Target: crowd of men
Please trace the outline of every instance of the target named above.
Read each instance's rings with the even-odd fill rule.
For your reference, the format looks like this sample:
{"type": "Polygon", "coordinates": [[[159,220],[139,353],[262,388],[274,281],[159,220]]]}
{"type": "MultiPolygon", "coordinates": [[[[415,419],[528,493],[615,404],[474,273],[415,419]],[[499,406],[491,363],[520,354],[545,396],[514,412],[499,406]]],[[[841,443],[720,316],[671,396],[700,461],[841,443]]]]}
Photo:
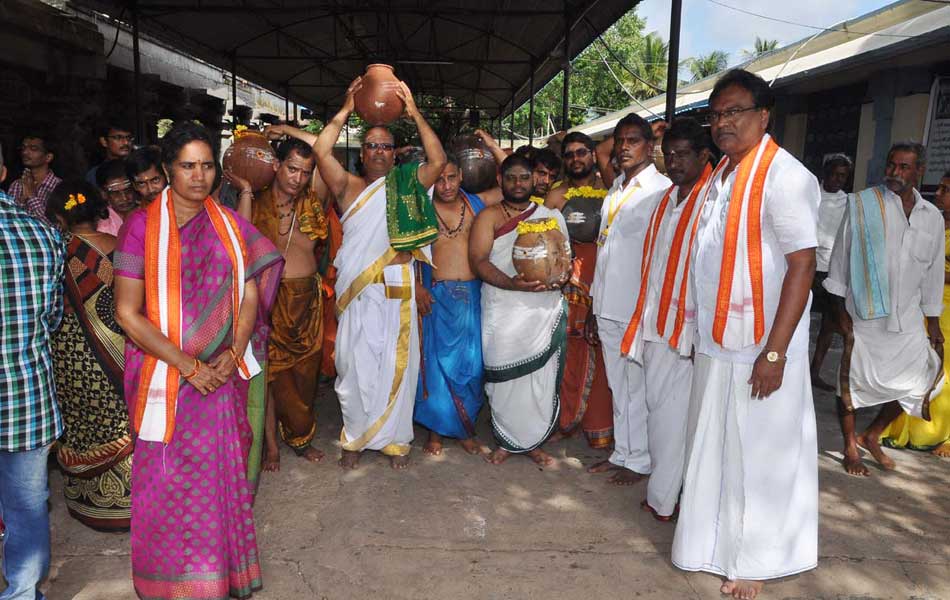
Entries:
{"type": "MultiPolygon", "coordinates": [[[[880,447],[900,418],[936,422],[943,377],[944,219],[918,192],[926,156],[920,144],[897,143],[888,154],[884,185],[847,195],[852,161],[840,154],[825,161],[821,182],[768,134],[774,97],[766,81],[743,70],[723,74],[710,95],[707,124],[679,117],[661,129],[631,113],[599,144],[580,132],[564,135],[559,150],[526,148],[509,154],[486,131],[476,131],[498,162],[498,186],[479,193],[466,192],[459,158],[446,152],[403,83],[397,91],[420,138],[425,160],[397,163],[394,136],[383,126],[363,133],[360,173],[349,172],[332,151],[363,84],[353,81],[342,107],[318,136],[286,124],[268,127],[263,134],[278,142],[274,184],[260,193],[233,171],[221,174],[207,135],[191,124],[174,129],[159,147],[132,148],[132,133],[116,124],[98,138],[106,157],[82,182],[63,182],[51,171],[55,142],[35,132],[21,138],[22,174],[0,198],[0,267],[6,292],[0,300],[0,508],[7,530],[2,599],[33,597],[49,562],[46,455],[60,434],[97,425],[57,406],[56,389],[72,372],[49,348],[61,327],[65,276],[66,313],[84,314],[69,294],[85,287],[75,264],[82,239],[115,265],[113,318],[125,333],[126,374],[116,385],[124,431],[137,437],[122,523],[131,524],[133,576],[141,598],[185,598],[216,583],[212,597],[247,597],[262,586],[252,523],[245,505],[261,469],[279,470],[281,440],[309,462],[325,457],[314,444],[319,377],[332,376],[342,415],[340,467],[356,470],[364,451],[380,451],[396,470],[408,468],[415,423],[428,430],[423,452],[439,456],[447,438],[495,465],[522,453],[542,467],[555,462],[544,446],[583,431],[589,446],[609,451],[587,469],[620,486],[646,481],[641,508],[675,527],[671,561],[679,568],[723,577],[722,594],[755,599],[765,581],[813,569],[817,566],[818,508],[817,438],[812,386],[837,391],[847,473],[869,475],[858,448],[863,447],[886,469],[895,465],[880,447]],[[528,280],[515,268],[518,236],[557,229],[570,241],[574,267],[555,283],[528,280]],[[180,508],[203,494],[180,480],[207,468],[208,445],[220,466],[210,529],[193,537],[180,508]],[[223,401],[215,418],[225,432],[196,446],[194,423],[208,417],[190,395],[223,401]],[[221,259],[202,295],[190,297],[186,277],[201,269],[200,246],[221,259]],[[822,364],[836,332],[846,342],[836,387],[821,379],[822,364]],[[216,514],[242,517],[241,543],[226,544],[216,514]],[[476,423],[487,400],[495,448],[476,438],[476,423]],[[855,434],[855,409],[882,406],[868,430],[855,434]],[[822,319],[813,359],[809,360],[809,314],[813,302],[822,319]],[[218,318],[222,334],[188,336],[206,320],[218,318]],[[91,195],[104,201],[93,217],[77,218],[91,195]],[[223,179],[236,194],[232,209],[217,183],[223,179]]],[[[82,515],[81,501],[66,495],[71,514],[82,515]]]]}

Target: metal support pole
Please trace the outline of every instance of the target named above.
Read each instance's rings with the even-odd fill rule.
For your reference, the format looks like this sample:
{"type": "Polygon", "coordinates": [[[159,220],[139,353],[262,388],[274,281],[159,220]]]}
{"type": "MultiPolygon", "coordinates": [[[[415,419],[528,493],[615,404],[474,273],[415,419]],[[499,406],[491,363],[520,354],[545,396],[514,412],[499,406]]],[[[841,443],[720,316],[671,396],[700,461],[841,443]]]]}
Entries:
{"type": "Polygon", "coordinates": [[[289,102],[289,91],[288,86],[284,85],[285,107],[285,121],[290,121],[289,102]]]}
{"type": "Polygon", "coordinates": [[[509,146],[513,151],[514,147],[515,111],[515,105],[514,103],[515,99],[513,94],[511,100],[510,125],[510,144],[509,146]]]}
{"type": "Polygon", "coordinates": [[[298,105],[295,101],[294,104],[294,121],[298,121],[299,119],[299,114],[298,105]]]}
{"type": "Polygon", "coordinates": [[[232,131],[236,129],[237,123],[237,115],[236,111],[237,105],[237,92],[236,69],[237,59],[236,54],[232,54],[231,61],[231,72],[232,80],[231,84],[232,100],[232,131]]]}
{"type": "Polygon", "coordinates": [[[572,68],[570,61],[570,33],[571,31],[569,11],[565,10],[564,15],[564,52],[563,75],[562,102],[562,116],[561,129],[565,131],[570,128],[569,103],[570,93],[570,81],[572,68]]]}
{"type": "Polygon", "coordinates": [[[675,114],[678,77],[678,64],[680,37],[682,0],[671,0],[671,17],[669,41],[666,96],[666,108],[665,117],[667,122],[671,122],[675,114]]]}
{"type": "Polygon", "coordinates": [[[529,146],[533,146],[534,136],[535,101],[534,70],[534,64],[532,61],[531,70],[529,77],[529,120],[529,146]]]}
{"type": "Polygon", "coordinates": [[[140,144],[144,142],[143,94],[141,80],[140,47],[139,42],[140,40],[138,22],[138,11],[137,4],[133,3],[132,12],[132,30],[134,77],[134,102],[135,132],[136,138],[140,144]]]}

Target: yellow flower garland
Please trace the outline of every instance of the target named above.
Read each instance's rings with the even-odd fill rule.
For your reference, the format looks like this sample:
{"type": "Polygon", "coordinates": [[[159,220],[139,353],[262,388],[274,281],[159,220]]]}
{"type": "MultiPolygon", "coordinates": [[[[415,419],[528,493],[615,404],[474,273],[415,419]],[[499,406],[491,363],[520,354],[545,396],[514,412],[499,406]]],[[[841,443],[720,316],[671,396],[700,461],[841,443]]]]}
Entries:
{"type": "Polygon", "coordinates": [[[544,205],[545,200],[542,198],[535,196],[530,196],[529,201],[540,206],[544,205]]]}
{"type": "Polygon", "coordinates": [[[86,197],[81,193],[75,195],[70,193],[64,205],[64,209],[68,211],[70,210],[79,204],[84,204],[86,201],[86,197]]]}
{"type": "Polygon", "coordinates": [[[606,197],[607,193],[607,189],[596,189],[591,186],[583,186],[581,187],[573,187],[567,190],[565,194],[565,200],[569,200],[575,197],[602,199],[606,197]]]}
{"type": "Polygon", "coordinates": [[[557,220],[553,218],[547,218],[549,219],[524,221],[520,222],[517,226],[517,232],[519,235],[527,233],[542,233],[554,230],[559,228],[557,220]]]}

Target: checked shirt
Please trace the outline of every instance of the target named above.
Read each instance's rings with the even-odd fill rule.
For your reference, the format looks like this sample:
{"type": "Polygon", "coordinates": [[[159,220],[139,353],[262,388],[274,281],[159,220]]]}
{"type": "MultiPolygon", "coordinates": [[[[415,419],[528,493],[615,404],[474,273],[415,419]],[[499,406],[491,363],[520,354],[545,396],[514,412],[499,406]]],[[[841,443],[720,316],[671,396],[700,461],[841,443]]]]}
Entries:
{"type": "Polygon", "coordinates": [[[56,402],[50,340],[52,332],[59,326],[63,308],[62,288],[65,254],[65,247],[57,231],[33,217],[9,196],[0,191],[0,319],[0,451],[14,452],[32,450],[49,444],[59,437],[63,428],[61,416],[56,402]]]}

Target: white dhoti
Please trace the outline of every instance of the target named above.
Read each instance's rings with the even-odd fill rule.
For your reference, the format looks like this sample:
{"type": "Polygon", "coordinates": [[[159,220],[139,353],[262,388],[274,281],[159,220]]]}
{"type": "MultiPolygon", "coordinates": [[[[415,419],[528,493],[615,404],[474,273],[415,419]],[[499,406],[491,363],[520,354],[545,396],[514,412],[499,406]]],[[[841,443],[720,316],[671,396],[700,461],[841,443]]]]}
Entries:
{"type": "MultiPolygon", "coordinates": [[[[485,370],[485,388],[491,410],[494,434],[503,449],[515,453],[529,452],[541,446],[557,426],[560,407],[559,395],[563,373],[566,347],[567,303],[559,291],[525,292],[506,290],[483,283],[481,296],[483,361],[485,370]]],[[[512,260],[512,248],[518,235],[515,229],[494,239],[490,260],[498,269],[510,276],[516,275],[512,260]]],[[[531,218],[555,218],[567,239],[566,226],[560,213],[538,205],[531,218]]]]}
{"type": "Polygon", "coordinates": [[[647,341],[643,347],[643,366],[647,412],[648,445],[651,462],[651,472],[647,487],[647,502],[660,516],[670,516],[674,512],[681,488],[685,459],[687,423],[692,375],[692,360],[682,356],[667,344],[647,341]]]}
{"type": "MultiPolygon", "coordinates": [[[[341,436],[342,448],[348,451],[377,450],[391,456],[408,455],[413,437],[413,410],[419,372],[420,358],[414,289],[414,268],[412,263],[389,265],[398,253],[390,247],[386,221],[386,205],[384,177],[368,186],[341,218],[344,238],[335,262],[338,272],[336,291],[339,317],[335,357],[337,376],[335,388],[341,407],[344,427],[341,436]]],[[[425,257],[423,253],[414,251],[414,256],[425,257]]]]}
{"type": "Polygon", "coordinates": [[[613,399],[614,449],[609,459],[609,463],[643,474],[649,474],[651,470],[651,459],[649,450],[645,377],[642,365],[629,360],[621,352],[621,343],[628,324],[597,317],[598,331],[605,363],[605,368],[613,399]]]}
{"type": "Polygon", "coordinates": [[[731,579],[763,580],[791,575],[817,567],[818,520],[817,439],[807,357],[788,358],[781,388],[764,399],[751,399],[751,364],[734,363],[704,355],[696,355],[690,406],[690,432],[680,514],[674,537],[671,561],[682,570],[711,572],[731,579]]]}

